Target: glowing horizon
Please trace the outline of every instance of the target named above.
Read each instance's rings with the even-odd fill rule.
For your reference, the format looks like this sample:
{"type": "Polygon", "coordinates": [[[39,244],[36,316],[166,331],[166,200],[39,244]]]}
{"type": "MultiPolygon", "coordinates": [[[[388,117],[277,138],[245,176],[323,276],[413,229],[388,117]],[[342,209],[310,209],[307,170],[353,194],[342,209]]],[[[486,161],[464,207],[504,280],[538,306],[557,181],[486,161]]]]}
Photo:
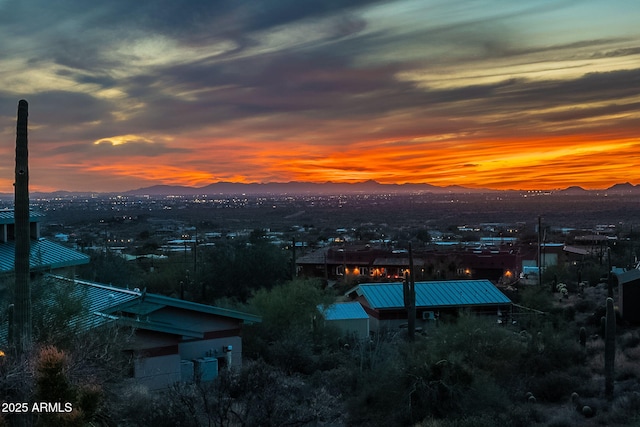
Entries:
{"type": "Polygon", "coordinates": [[[224,6],[195,1],[166,5],[167,10],[116,0],[99,9],[78,0],[64,0],[60,10],[48,2],[0,2],[0,35],[5,46],[0,69],[0,135],[5,142],[0,148],[0,192],[12,192],[14,166],[15,116],[18,99],[29,100],[30,191],[123,191],[160,184],[199,187],[216,182],[358,182],[373,180],[385,184],[417,183],[503,190],[551,190],[577,186],[596,191],[627,182],[640,185],[640,138],[637,127],[640,116],[640,35],[635,17],[640,16],[640,4],[625,2],[556,3],[540,0],[524,3],[411,0],[386,1],[346,0],[337,4],[311,3],[292,7],[290,3],[276,0],[263,9],[248,0],[224,6]]]}

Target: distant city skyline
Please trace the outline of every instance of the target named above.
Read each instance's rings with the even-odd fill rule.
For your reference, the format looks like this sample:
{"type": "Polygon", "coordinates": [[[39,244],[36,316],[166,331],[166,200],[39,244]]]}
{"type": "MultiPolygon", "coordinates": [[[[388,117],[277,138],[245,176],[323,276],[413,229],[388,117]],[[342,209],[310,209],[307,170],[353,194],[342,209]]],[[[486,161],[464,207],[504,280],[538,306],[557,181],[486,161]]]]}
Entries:
{"type": "Polygon", "coordinates": [[[215,1],[133,2],[117,0],[95,4],[78,0],[42,1],[0,0],[0,158],[0,193],[13,192],[17,101],[29,101],[30,191],[124,191],[161,184],[200,187],[217,182],[336,182],[423,183],[443,187],[452,185],[503,190],[548,190],[579,186],[588,189],[604,189],[620,183],[640,184],[640,57],[639,2],[632,0],[591,1],[417,0],[378,1],[360,0],[294,2],[290,0],[221,2],[215,1]]]}

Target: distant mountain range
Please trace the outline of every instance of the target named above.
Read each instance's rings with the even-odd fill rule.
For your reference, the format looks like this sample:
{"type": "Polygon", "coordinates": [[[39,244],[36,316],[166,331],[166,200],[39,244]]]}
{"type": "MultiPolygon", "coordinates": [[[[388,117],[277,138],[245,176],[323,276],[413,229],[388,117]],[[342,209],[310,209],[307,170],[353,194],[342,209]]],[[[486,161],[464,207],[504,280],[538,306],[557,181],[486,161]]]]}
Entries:
{"type": "MultiPolygon", "coordinates": [[[[506,190],[494,190],[483,188],[470,188],[459,186],[449,186],[441,187],[429,184],[418,184],[414,183],[400,184],[382,184],[373,180],[356,183],[336,183],[332,182],[320,183],[301,182],[271,183],[243,183],[223,182],[213,183],[203,187],[197,187],[158,185],[128,191],[122,194],[133,195],[152,195],[156,196],[165,195],[193,196],[197,195],[244,194],[250,195],[267,194],[345,194],[353,193],[370,194],[393,193],[414,193],[419,192],[439,194],[472,193],[476,194],[501,192],[506,190]]],[[[640,185],[634,185],[628,183],[618,184],[603,190],[587,190],[578,186],[574,186],[561,190],[554,191],[554,193],[573,195],[601,193],[614,194],[640,194],[640,185]]]]}
{"type": "Polygon", "coordinates": [[[586,190],[579,186],[572,186],[567,188],[563,190],[559,190],[558,193],[575,195],[591,193],[596,193],[619,194],[640,194],[640,185],[634,185],[627,182],[626,183],[616,184],[606,189],[600,190],[586,190]]]}
{"type": "Polygon", "coordinates": [[[336,194],[359,193],[367,194],[424,192],[439,193],[479,193],[491,191],[487,189],[470,189],[459,186],[440,187],[428,184],[383,184],[370,180],[358,183],[340,183],[328,182],[322,183],[298,182],[246,183],[221,182],[213,183],[203,187],[197,187],[158,185],[129,191],[123,194],[134,195],[205,195],[228,194],[247,194],[251,195],[262,194],[336,194]]]}
{"type": "MultiPolygon", "coordinates": [[[[356,183],[340,183],[328,182],[322,183],[300,182],[245,183],[223,182],[213,183],[203,187],[198,187],[163,185],[157,185],[121,192],[103,192],[103,194],[116,194],[138,196],[163,196],[172,195],[176,196],[221,195],[259,195],[264,194],[277,195],[288,194],[292,195],[315,194],[325,195],[336,194],[394,194],[421,193],[444,194],[473,194],[513,192],[522,193],[526,190],[496,190],[485,188],[469,188],[461,186],[448,186],[442,187],[429,184],[408,183],[404,184],[383,184],[373,180],[356,183]]],[[[555,194],[574,195],[602,194],[621,195],[640,195],[640,184],[636,185],[627,182],[614,185],[606,189],[592,190],[587,190],[579,186],[573,186],[563,189],[550,191],[555,194]]],[[[77,195],[100,194],[88,192],[56,191],[51,193],[31,192],[32,197],[47,197],[56,196],[65,197],[77,195]]],[[[1,198],[13,197],[13,193],[0,193],[1,198]]]]}

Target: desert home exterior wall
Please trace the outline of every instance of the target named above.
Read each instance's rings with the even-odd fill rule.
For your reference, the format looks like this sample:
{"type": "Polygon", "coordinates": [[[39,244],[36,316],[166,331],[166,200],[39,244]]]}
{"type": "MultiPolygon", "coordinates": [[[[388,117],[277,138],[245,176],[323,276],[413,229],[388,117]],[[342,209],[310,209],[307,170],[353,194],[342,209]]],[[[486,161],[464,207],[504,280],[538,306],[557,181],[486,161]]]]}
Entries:
{"type": "Polygon", "coordinates": [[[69,293],[82,296],[85,310],[72,320],[85,330],[91,330],[102,325],[111,324],[133,329],[133,335],[125,350],[132,358],[132,376],[136,382],[153,390],[164,388],[178,381],[208,380],[214,378],[219,369],[240,367],[242,363],[242,324],[261,322],[260,316],[150,293],[136,289],[132,290],[86,281],[82,281],[54,275],[45,275],[49,287],[64,286],[69,293]]]}
{"type": "Polygon", "coordinates": [[[640,305],[640,264],[635,268],[617,275],[618,287],[618,306],[621,317],[626,321],[635,325],[640,324],[640,312],[638,309],[638,305],[640,305]]]}
{"type": "Polygon", "coordinates": [[[327,325],[330,325],[337,328],[345,335],[354,335],[361,339],[368,338],[370,333],[370,319],[366,312],[360,303],[356,302],[337,302],[327,307],[319,306],[318,309],[322,314],[327,325]]]}
{"type": "Polygon", "coordinates": [[[156,390],[165,388],[182,380],[181,373],[181,358],[179,354],[170,354],[166,355],[153,357],[142,357],[134,359],[134,378],[141,384],[152,390],[156,390]]]}

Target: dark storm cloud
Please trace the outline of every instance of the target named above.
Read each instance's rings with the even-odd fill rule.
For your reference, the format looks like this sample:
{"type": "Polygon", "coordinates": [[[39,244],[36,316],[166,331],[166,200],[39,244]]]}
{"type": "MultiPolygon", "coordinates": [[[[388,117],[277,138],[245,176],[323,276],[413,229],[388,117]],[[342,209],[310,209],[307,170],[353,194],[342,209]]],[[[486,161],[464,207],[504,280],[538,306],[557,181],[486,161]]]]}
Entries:
{"type": "Polygon", "coordinates": [[[167,154],[189,153],[191,150],[183,148],[170,147],[162,142],[154,142],[131,139],[125,143],[119,143],[108,138],[104,138],[97,143],[89,144],[71,144],[59,146],[53,149],[44,152],[43,155],[72,155],[78,158],[86,158],[96,156],[101,158],[129,156],[148,157],[155,157],[167,154]]]}
{"type": "Polygon", "coordinates": [[[113,108],[112,104],[99,99],[90,94],[84,93],[64,91],[48,91],[35,94],[29,96],[28,101],[32,104],[30,115],[31,118],[40,125],[51,126],[59,126],[63,125],[75,126],[98,121],[105,119],[113,108]]]}
{"type": "Polygon", "coordinates": [[[170,0],[156,0],[149,2],[132,2],[128,0],[113,0],[97,3],[80,0],[60,0],[51,5],[44,1],[25,2],[18,0],[7,0],[0,4],[0,24],[7,26],[18,35],[40,34],[55,37],[51,46],[53,52],[57,52],[60,58],[69,61],[86,57],[95,59],[88,47],[99,48],[98,39],[92,31],[118,31],[123,38],[131,31],[148,31],[169,36],[194,44],[205,43],[212,37],[227,37],[243,39],[246,33],[282,25],[301,20],[319,18],[330,14],[346,12],[355,7],[378,3],[380,0],[322,0],[301,2],[296,0],[273,0],[265,2],[251,0],[219,1],[203,0],[180,1],[170,0]]]}
{"type": "MultiPolygon", "coordinates": [[[[303,58],[271,56],[269,60],[251,58],[228,65],[205,67],[183,67],[165,70],[161,78],[164,87],[221,88],[188,101],[170,96],[159,96],[152,88],[139,90],[136,95],[153,101],[149,107],[130,120],[133,127],[145,128],[154,125],[156,130],[179,131],[206,123],[212,124],[264,115],[284,113],[294,116],[306,116],[315,120],[366,117],[370,118],[405,109],[419,109],[413,114],[427,116],[453,114],[468,117],[481,117],[490,112],[507,114],[513,112],[595,101],[615,103],[619,99],[640,93],[640,69],[590,74],[571,80],[553,80],[534,82],[523,79],[510,79],[496,83],[447,89],[416,88],[414,83],[399,81],[395,78],[397,67],[388,65],[365,68],[352,68],[336,58],[303,58]]],[[[552,121],[567,121],[619,112],[632,111],[635,104],[625,106],[592,108],[576,113],[565,112],[545,115],[541,119],[552,121]]],[[[504,125],[518,125],[519,117],[505,120],[504,125]]]]}
{"type": "MultiPolygon", "coordinates": [[[[570,102],[575,99],[600,96],[601,86],[612,85],[607,81],[593,81],[583,88],[569,82],[531,85],[525,80],[507,79],[503,82],[444,90],[419,89],[412,83],[397,80],[397,73],[421,65],[410,62],[353,65],[354,54],[382,51],[386,47],[398,47],[407,42],[407,36],[378,32],[341,41],[339,47],[318,45],[301,50],[293,49],[222,61],[195,61],[177,65],[152,67],[132,77],[116,78],[107,72],[119,59],[103,55],[101,47],[108,48],[118,35],[95,32],[79,36],[81,30],[89,28],[120,30],[124,41],[141,31],[168,35],[184,42],[194,43],[222,35],[243,39],[253,31],[351,9],[371,2],[357,0],[347,1],[296,2],[287,0],[266,3],[251,1],[221,2],[202,1],[184,2],[146,2],[112,1],[98,6],[85,2],[65,0],[46,12],[35,13],[32,25],[42,24],[44,19],[58,24],[43,30],[53,36],[50,53],[57,62],[78,71],[59,70],[80,84],[92,84],[104,88],[123,87],[129,98],[146,103],[145,109],[122,124],[132,133],[136,127],[154,126],[158,130],[179,130],[205,122],[210,124],[264,114],[288,113],[305,114],[326,118],[378,114],[405,108],[420,107],[427,109],[436,105],[464,101],[483,100],[494,108],[540,104],[541,99],[547,102],[570,102]],[[171,92],[188,90],[202,91],[187,101],[171,92]],[[92,70],[90,75],[79,70],[92,70]]],[[[471,18],[455,23],[414,30],[411,43],[457,45],[480,52],[479,58],[498,58],[544,52],[551,47],[521,49],[508,40],[514,30],[492,25],[509,13],[486,18],[471,18]]],[[[113,103],[95,100],[90,95],[46,94],[38,101],[52,104],[47,112],[47,122],[58,123],[63,113],[79,122],[101,121],[109,125],[109,112],[118,108],[113,103]],[[55,107],[68,104],[66,111],[55,107]]],[[[606,40],[577,42],[553,48],[565,50],[604,44],[606,40]]],[[[24,3],[9,1],[3,7],[16,15],[24,12],[24,3]]],[[[354,21],[355,28],[364,28],[367,23],[354,21]]],[[[3,22],[9,22],[10,12],[3,22]]]]}

